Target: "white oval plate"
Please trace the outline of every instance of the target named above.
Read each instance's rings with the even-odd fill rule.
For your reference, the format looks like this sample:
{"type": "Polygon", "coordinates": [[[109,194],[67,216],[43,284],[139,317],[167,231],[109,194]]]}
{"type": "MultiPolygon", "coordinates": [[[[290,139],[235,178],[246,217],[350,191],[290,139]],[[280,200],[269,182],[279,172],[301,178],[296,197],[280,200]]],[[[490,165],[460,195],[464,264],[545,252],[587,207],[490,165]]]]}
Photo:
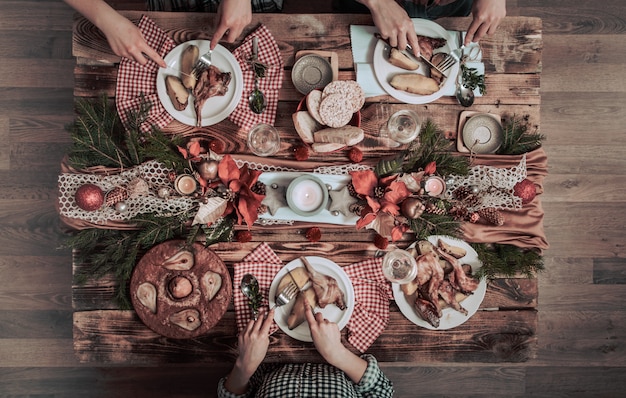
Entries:
{"type": "MultiPolygon", "coordinates": [[[[444,330],[453,328],[462,324],[475,314],[483,300],[486,292],[486,280],[482,278],[477,289],[460,303],[468,312],[467,316],[449,307],[443,309],[439,327],[435,328],[429,323],[421,318],[414,309],[413,303],[409,302],[397,283],[393,283],[392,288],[395,300],[403,315],[412,322],[419,326],[432,330],[444,330]]],[[[447,236],[439,235],[432,235],[426,239],[436,246],[439,239],[453,246],[461,247],[467,251],[467,254],[458,261],[464,264],[469,264],[472,268],[473,275],[482,267],[482,263],[478,258],[476,251],[468,244],[464,241],[447,236]]],[[[415,247],[415,243],[411,247],[415,247]]]]}
{"type": "MultiPolygon", "coordinates": [[[[452,88],[455,84],[455,78],[457,75],[460,67],[458,62],[445,72],[448,77],[438,91],[430,95],[421,95],[409,93],[405,91],[395,89],[389,83],[392,77],[399,73],[415,73],[426,75],[426,71],[429,67],[421,61],[419,70],[413,71],[409,71],[392,65],[385,56],[387,44],[379,39],[374,50],[373,59],[374,72],[380,84],[387,93],[398,100],[411,104],[421,104],[433,102],[443,96],[444,92],[454,92],[452,88]]],[[[444,52],[448,53],[457,48],[456,38],[442,27],[433,21],[422,19],[413,19],[416,34],[436,38],[443,38],[447,41],[446,45],[438,49],[434,50],[434,53],[444,52]]]]}
{"type": "MultiPolygon", "coordinates": [[[[218,44],[212,52],[212,63],[224,73],[231,72],[231,79],[228,90],[224,96],[217,96],[209,98],[205,103],[202,109],[202,126],[208,126],[218,123],[228,117],[238,104],[242,96],[244,85],[242,70],[234,55],[224,47],[218,44]]],[[[192,40],[180,44],[167,54],[164,59],[169,68],[159,68],[156,81],[158,97],[168,113],[181,123],[192,126],[196,126],[196,119],[193,96],[190,95],[188,106],[182,111],[175,110],[166,91],[165,80],[166,75],[178,75],[176,71],[180,71],[180,60],[182,51],[189,45],[197,45],[200,54],[206,53],[210,47],[210,40],[192,40]]]]}
{"type": "MultiPolygon", "coordinates": [[[[344,294],[346,307],[346,310],[341,310],[336,306],[331,304],[322,309],[318,307],[314,309],[316,313],[321,312],[328,321],[336,322],[340,330],[346,326],[354,309],[355,299],[353,286],[349,278],[343,269],[331,260],[322,257],[314,256],[306,256],[306,258],[315,269],[322,274],[330,276],[337,280],[339,287],[344,294]]],[[[282,331],[296,340],[311,342],[312,339],[307,321],[290,331],[287,325],[287,319],[293,305],[296,300],[295,299],[283,306],[276,308],[274,319],[282,331]]],[[[269,290],[269,304],[270,308],[274,306],[277,286],[289,270],[304,266],[300,259],[295,259],[286,265],[278,272],[273,280],[269,290]]]]}

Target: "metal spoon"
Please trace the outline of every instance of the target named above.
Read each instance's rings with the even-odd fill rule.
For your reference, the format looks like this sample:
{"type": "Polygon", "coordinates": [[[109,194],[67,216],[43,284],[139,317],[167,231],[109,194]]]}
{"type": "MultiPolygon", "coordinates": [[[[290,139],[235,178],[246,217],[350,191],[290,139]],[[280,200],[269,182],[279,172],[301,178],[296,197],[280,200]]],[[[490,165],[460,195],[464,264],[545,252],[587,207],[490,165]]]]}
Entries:
{"type": "MultiPolygon", "coordinates": [[[[258,77],[253,67],[254,77],[254,84],[255,88],[251,93],[249,97],[249,105],[251,110],[257,114],[261,114],[265,110],[266,106],[266,100],[265,96],[262,91],[258,87],[258,77]]],[[[253,38],[253,44],[252,57],[254,62],[256,62],[258,58],[258,39],[255,35],[253,38]]]]}
{"type": "Polygon", "coordinates": [[[460,70],[457,78],[455,95],[459,104],[465,107],[469,107],[473,104],[475,96],[473,90],[472,90],[466,86],[463,80],[462,73],[460,70]]]}
{"type": "Polygon", "coordinates": [[[258,318],[258,309],[257,304],[260,300],[259,289],[259,284],[257,279],[251,274],[245,274],[242,279],[240,287],[242,292],[249,300],[249,305],[251,309],[255,320],[258,318]]]}

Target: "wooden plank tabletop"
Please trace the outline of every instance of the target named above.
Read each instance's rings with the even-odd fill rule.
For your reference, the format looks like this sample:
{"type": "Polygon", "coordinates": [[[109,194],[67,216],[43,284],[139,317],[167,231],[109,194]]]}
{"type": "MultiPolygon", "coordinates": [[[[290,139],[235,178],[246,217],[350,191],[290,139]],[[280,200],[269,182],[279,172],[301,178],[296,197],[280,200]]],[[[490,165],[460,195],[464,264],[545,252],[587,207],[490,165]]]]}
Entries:
{"type": "MultiPolygon", "coordinates": [[[[414,325],[403,316],[394,302],[390,302],[391,314],[389,326],[368,351],[384,362],[522,362],[535,357],[538,289],[536,278],[497,278],[489,282],[487,293],[479,311],[463,325],[448,331],[429,331],[414,325]]],[[[134,364],[189,363],[213,363],[236,358],[235,316],[232,304],[224,317],[206,336],[190,340],[167,339],[146,328],[133,311],[121,311],[112,300],[117,282],[107,277],[73,286],[74,326],[74,349],[80,361],[134,364]]],[[[506,17],[496,34],[481,41],[488,94],[478,98],[471,110],[498,113],[503,116],[528,115],[530,122],[537,127],[540,123],[541,19],[527,17],[506,17]]],[[[323,50],[337,52],[339,62],[339,79],[355,79],[349,35],[349,25],[373,25],[369,15],[306,14],[254,14],[252,24],[242,33],[241,40],[260,23],[265,24],[277,40],[285,65],[285,75],[275,124],[283,140],[278,156],[290,157],[289,149],[299,140],[290,118],[302,96],[293,86],[289,75],[298,50],[323,50]]],[[[324,229],[321,242],[309,243],[304,236],[305,227],[265,230],[255,229],[252,243],[220,243],[211,246],[227,264],[232,276],[232,264],[240,260],[261,242],[267,242],[285,263],[305,254],[330,257],[342,267],[372,256],[378,251],[372,242],[374,231],[356,231],[353,227],[337,227],[324,229]]],[[[77,17],[74,27],[73,53],[76,58],[74,96],[85,98],[98,97],[102,91],[114,97],[119,58],[112,53],[102,35],[85,19],[77,17]]],[[[399,104],[392,97],[382,96],[367,101],[363,111],[363,128],[367,135],[375,136],[382,121],[378,120],[380,101],[389,103],[393,109],[412,108],[431,119],[445,131],[455,131],[462,108],[453,97],[444,97],[432,103],[420,105],[399,104]]],[[[193,13],[146,13],[178,43],[194,39],[209,38],[214,15],[193,13]]],[[[228,153],[246,153],[245,134],[228,120],[213,126],[197,129],[174,122],[166,129],[171,132],[194,136],[200,135],[222,140],[228,153]]],[[[280,362],[321,361],[312,344],[299,342],[279,331],[272,336],[267,361],[280,362]]],[[[465,18],[439,19],[439,24],[448,29],[461,30],[467,28],[469,20],[465,18]]],[[[325,155],[313,155],[311,160],[327,162],[348,162],[344,152],[325,155]]],[[[392,151],[388,148],[373,146],[364,148],[365,158],[373,159],[392,151]]],[[[397,246],[406,248],[413,240],[409,233],[397,246]]],[[[145,13],[123,12],[135,22],[145,13]]],[[[73,270],[77,274],[86,265],[74,263],[73,270]]],[[[231,50],[241,42],[224,45],[231,50]]]]}

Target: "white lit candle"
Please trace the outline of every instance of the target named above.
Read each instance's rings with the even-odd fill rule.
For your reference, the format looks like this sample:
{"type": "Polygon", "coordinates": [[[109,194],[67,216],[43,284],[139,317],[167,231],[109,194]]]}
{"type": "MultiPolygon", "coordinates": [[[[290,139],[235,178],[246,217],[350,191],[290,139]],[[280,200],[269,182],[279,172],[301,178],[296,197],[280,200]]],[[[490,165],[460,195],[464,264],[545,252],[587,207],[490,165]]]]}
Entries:
{"type": "Polygon", "coordinates": [[[291,194],[292,203],[299,209],[304,212],[310,212],[319,208],[323,202],[323,189],[317,182],[308,179],[304,179],[294,184],[291,194]]]}
{"type": "Polygon", "coordinates": [[[425,189],[427,193],[431,196],[438,196],[442,194],[445,188],[445,182],[440,177],[432,176],[426,180],[425,185],[425,189]]]}
{"type": "Polygon", "coordinates": [[[188,175],[181,175],[176,178],[175,185],[176,189],[180,194],[185,195],[190,195],[196,190],[197,184],[195,180],[192,176],[188,175]]]}

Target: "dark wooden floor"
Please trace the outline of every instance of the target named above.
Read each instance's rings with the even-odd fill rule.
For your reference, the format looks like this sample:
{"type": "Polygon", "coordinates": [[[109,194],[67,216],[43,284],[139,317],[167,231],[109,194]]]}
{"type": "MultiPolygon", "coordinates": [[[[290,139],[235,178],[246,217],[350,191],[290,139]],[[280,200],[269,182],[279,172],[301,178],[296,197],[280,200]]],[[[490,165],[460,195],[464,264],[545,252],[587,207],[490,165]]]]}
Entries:
{"type": "MultiPolygon", "coordinates": [[[[543,18],[542,133],[548,137],[545,146],[551,160],[543,200],[546,213],[545,226],[552,247],[545,253],[546,269],[540,276],[538,357],[524,364],[465,364],[438,366],[408,366],[402,363],[381,364],[395,384],[399,397],[448,396],[611,397],[621,395],[626,388],[626,60],[626,7],[623,1],[508,0],[508,14],[535,16],[543,18]]],[[[54,203],[59,162],[69,141],[64,126],[72,120],[73,61],[71,54],[72,11],[59,0],[0,0],[0,163],[0,391],[0,396],[61,397],[179,397],[214,396],[215,382],[230,367],[171,366],[162,368],[104,367],[78,363],[73,354],[70,252],[57,249],[62,239],[54,203]]],[[[288,11],[319,12],[320,2],[306,3],[286,0],[288,11]]],[[[111,2],[120,7],[141,6],[141,0],[111,2]]]]}

